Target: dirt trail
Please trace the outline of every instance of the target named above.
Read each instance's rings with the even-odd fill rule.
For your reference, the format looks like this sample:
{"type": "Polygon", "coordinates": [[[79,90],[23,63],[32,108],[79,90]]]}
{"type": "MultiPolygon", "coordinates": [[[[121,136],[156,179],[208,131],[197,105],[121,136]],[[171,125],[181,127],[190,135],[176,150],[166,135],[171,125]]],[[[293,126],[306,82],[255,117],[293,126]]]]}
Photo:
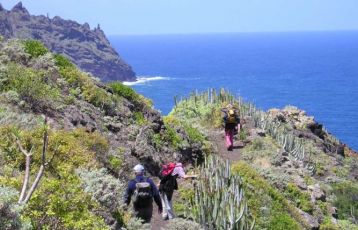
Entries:
{"type": "MultiPolygon", "coordinates": [[[[154,206],[152,218],[151,223],[151,230],[165,230],[165,226],[167,225],[167,221],[164,221],[162,218],[161,214],[158,213],[158,206],[157,206],[154,201],[153,207],[154,206]]],[[[157,178],[153,178],[153,179],[156,185],[157,184],[159,183],[159,179],[157,178]]]]}
{"type": "Polygon", "coordinates": [[[233,151],[227,151],[227,149],[225,143],[225,137],[224,130],[219,130],[217,129],[209,131],[209,140],[216,146],[218,154],[224,159],[228,159],[230,163],[235,162],[241,159],[241,150],[244,146],[242,142],[238,140],[237,136],[234,137],[234,147],[233,151]]]}

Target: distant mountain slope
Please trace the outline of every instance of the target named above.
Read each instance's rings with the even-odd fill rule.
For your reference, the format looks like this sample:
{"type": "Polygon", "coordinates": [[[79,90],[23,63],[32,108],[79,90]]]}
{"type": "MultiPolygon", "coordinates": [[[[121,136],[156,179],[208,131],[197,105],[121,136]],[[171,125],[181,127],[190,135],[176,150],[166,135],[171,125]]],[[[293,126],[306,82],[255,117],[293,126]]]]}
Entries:
{"type": "Polygon", "coordinates": [[[34,39],[40,40],[53,52],[63,54],[69,58],[79,67],[84,71],[89,72],[105,81],[115,80],[126,81],[135,81],[135,74],[130,66],[122,60],[118,54],[110,44],[104,33],[99,26],[91,30],[89,25],[86,23],[82,25],[72,20],[65,20],[57,16],[52,19],[43,15],[37,16],[30,15],[26,8],[23,7],[21,1],[9,11],[5,10],[0,4],[0,34],[7,38],[34,39]]]}

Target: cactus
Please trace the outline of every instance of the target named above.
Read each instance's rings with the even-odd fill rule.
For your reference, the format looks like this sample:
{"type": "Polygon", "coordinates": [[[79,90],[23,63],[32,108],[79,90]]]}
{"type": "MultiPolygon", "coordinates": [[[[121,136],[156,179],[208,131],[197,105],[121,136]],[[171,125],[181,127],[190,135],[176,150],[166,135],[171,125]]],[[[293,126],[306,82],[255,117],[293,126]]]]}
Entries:
{"type": "Polygon", "coordinates": [[[201,171],[199,180],[195,187],[195,196],[193,200],[193,204],[192,213],[195,221],[203,225],[207,229],[211,230],[213,229],[244,230],[253,228],[249,214],[248,209],[243,190],[241,177],[231,174],[230,166],[228,161],[225,162],[216,156],[210,156],[205,159],[204,165],[200,169],[201,171]]]}

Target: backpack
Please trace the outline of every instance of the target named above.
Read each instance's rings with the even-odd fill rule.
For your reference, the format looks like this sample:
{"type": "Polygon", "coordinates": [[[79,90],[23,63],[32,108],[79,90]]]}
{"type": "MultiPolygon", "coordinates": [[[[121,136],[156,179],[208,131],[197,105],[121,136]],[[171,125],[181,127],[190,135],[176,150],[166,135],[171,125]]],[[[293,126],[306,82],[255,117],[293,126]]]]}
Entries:
{"type": "Polygon", "coordinates": [[[234,110],[233,109],[229,109],[227,113],[227,116],[226,123],[232,124],[236,124],[237,122],[237,116],[234,110]]]}
{"type": "Polygon", "coordinates": [[[170,164],[163,165],[162,168],[160,175],[161,173],[161,177],[165,177],[171,175],[171,174],[174,170],[176,166],[176,163],[168,163],[170,164]]]}
{"type": "Polygon", "coordinates": [[[146,206],[150,205],[151,202],[152,204],[152,199],[153,197],[151,185],[148,181],[148,178],[145,178],[145,181],[141,182],[136,180],[136,189],[135,189],[132,197],[134,205],[138,207],[139,206],[146,206]]]}
{"type": "Polygon", "coordinates": [[[160,179],[161,179],[159,187],[159,191],[170,192],[178,189],[178,184],[177,186],[176,177],[178,176],[173,176],[171,175],[174,170],[176,166],[176,163],[168,163],[170,164],[163,165],[160,174],[160,179]]]}

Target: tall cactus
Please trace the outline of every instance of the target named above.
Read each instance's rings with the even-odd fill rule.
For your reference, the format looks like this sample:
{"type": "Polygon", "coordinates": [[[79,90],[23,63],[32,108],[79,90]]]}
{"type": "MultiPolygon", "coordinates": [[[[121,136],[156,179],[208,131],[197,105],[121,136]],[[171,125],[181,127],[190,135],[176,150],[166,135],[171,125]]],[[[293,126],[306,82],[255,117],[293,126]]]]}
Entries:
{"type": "Polygon", "coordinates": [[[228,161],[225,162],[216,156],[210,156],[205,159],[205,163],[201,168],[200,178],[195,188],[195,197],[193,203],[192,213],[195,220],[203,225],[207,229],[212,230],[216,229],[221,230],[241,230],[252,229],[253,225],[250,219],[242,185],[242,179],[237,175],[231,174],[230,166],[228,161]]]}

